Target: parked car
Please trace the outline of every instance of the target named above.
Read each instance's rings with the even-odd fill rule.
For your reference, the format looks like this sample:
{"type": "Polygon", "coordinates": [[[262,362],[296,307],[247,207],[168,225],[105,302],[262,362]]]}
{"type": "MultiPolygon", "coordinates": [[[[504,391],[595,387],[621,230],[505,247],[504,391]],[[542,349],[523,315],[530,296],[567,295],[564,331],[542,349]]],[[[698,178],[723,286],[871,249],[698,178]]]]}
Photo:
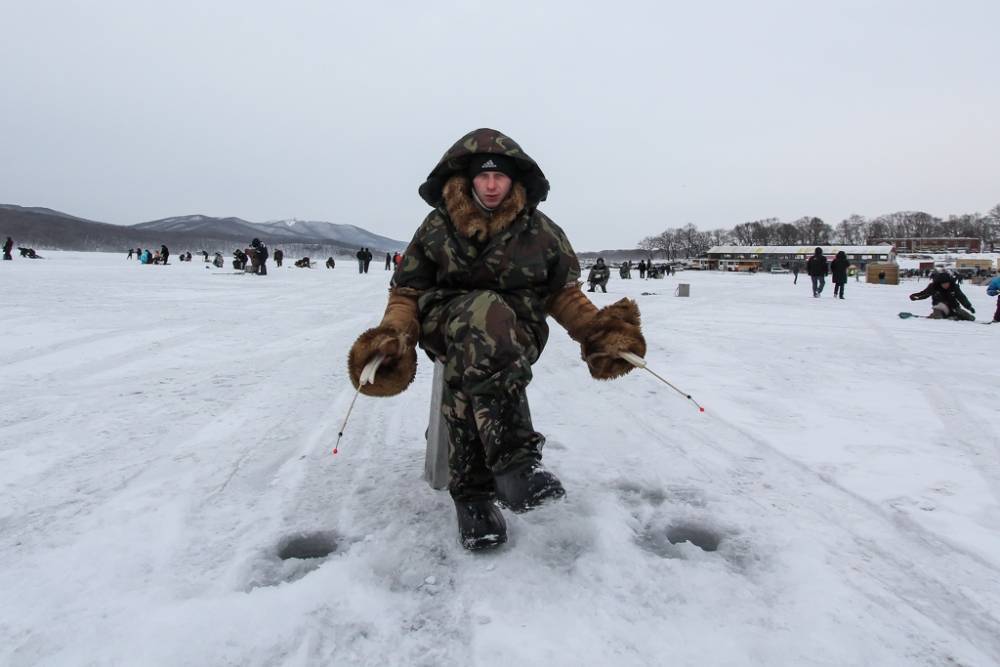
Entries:
{"type": "Polygon", "coordinates": [[[789,269],[779,266],[772,266],[769,271],[773,274],[784,274],[791,273],[789,269]]]}

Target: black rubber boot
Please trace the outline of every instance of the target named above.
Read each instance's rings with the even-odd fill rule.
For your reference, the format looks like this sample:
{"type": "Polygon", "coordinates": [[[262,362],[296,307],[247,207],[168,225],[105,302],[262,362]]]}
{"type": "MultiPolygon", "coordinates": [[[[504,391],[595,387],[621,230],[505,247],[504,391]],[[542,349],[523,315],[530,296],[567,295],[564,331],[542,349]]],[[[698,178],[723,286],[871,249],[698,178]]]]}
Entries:
{"type": "Polygon", "coordinates": [[[462,546],[466,549],[474,551],[498,547],[507,541],[506,523],[500,510],[492,500],[479,500],[465,501],[454,499],[457,515],[460,539],[462,546]]]}
{"type": "Polygon", "coordinates": [[[562,484],[554,474],[548,471],[539,463],[532,464],[500,474],[494,474],[497,500],[504,506],[518,513],[527,511],[537,507],[547,501],[561,498],[566,495],[562,484]]]}

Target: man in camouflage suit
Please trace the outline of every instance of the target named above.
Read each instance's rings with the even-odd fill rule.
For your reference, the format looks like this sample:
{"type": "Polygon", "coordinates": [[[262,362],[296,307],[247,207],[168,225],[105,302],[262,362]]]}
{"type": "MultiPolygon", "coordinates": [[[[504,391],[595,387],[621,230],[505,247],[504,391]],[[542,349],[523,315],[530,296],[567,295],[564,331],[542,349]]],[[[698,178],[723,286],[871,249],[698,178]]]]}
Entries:
{"type": "Polygon", "coordinates": [[[603,258],[597,258],[595,265],[590,270],[587,280],[589,287],[588,292],[595,292],[595,287],[600,287],[603,293],[607,293],[606,286],[610,276],[610,270],[604,262],[603,258]]]}
{"type": "Polygon", "coordinates": [[[517,512],[566,495],[561,482],[540,464],[544,437],[533,428],[525,390],[548,336],[547,316],[552,315],[581,346],[583,357],[595,379],[611,379],[628,373],[633,367],[619,358],[619,352],[646,353],[635,302],[625,299],[599,310],[581,293],[579,263],[563,231],[536,207],[545,199],[550,186],[539,166],[512,139],[493,129],[476,129],[449,149],[418,191],[432,209],[415,234],[395,272],[382,324],[363,333],[349,350],[349,375],[357,388],[362,368],[379,353],[385,356],[374,382],[361,387],[363,394],[386,397],[401,392],[411,383],[416,371],[416,345],[444,365],[443,416],[449,432],[450,491],[456,505],[461,543],[468,549],[490,548],[506,542],[506,525],[495,501],[517,512]]]}

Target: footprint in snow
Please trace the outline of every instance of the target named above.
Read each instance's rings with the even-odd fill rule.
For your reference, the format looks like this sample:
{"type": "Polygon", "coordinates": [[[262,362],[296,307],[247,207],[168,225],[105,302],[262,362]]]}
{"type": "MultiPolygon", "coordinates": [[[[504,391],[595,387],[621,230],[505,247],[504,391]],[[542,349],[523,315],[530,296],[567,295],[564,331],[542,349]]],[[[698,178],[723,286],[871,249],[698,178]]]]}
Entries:
{"type": "Polygon", "coordinates": [[[671,485],[665,488],[660,488],[656,486],[646,486],[635,482],[625,481],[616,485],[619,496],[623,502],[631,506],[646,505],[657,508],[667,502],[678,503],[695,507],[705,507],[706,501],[703,493],[699,488],[685,486],[671,485]]]}

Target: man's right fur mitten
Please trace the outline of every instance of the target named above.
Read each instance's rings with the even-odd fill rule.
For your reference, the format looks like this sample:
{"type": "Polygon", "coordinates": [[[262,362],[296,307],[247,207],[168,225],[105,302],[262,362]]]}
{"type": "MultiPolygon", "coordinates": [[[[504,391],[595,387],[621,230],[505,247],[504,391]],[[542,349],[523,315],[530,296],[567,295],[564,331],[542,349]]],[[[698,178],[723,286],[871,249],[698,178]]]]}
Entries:
{"type": "Polygon", "coordinates": [[[417,359],[415,348],[419,333],[416,298],[393,291],[390,296],[381,325],[363,332],[351,347],[348,357],[348,372],[353,385],[364,394],[371,396],[392,396],[402,392],[412,383],[416,373],[417,359]],[[361,371],[379,353],[386,355],[377,372],[373,383],[359,386],[361,371]]]}

